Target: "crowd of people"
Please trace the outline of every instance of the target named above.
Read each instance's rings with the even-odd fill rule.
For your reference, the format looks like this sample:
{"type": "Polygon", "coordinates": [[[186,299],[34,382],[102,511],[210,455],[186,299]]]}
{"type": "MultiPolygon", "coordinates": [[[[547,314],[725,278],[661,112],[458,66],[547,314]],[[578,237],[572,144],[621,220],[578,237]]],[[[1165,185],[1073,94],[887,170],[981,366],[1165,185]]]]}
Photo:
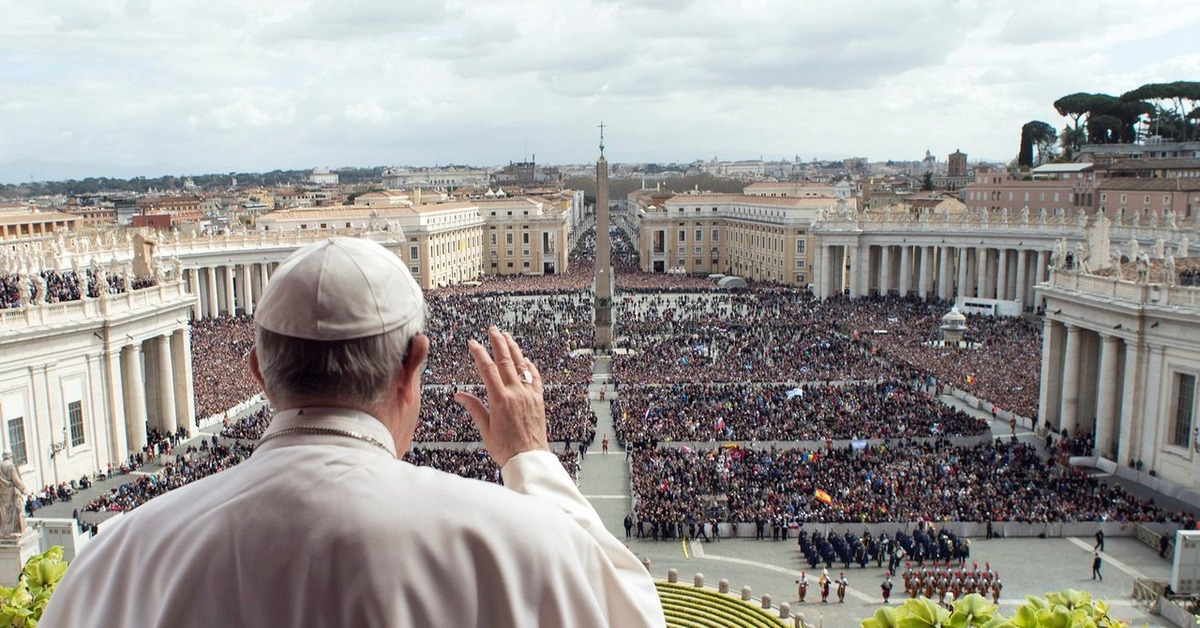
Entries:
{"type": "Polygon", "coordinates": [[[191,329],[193,386],[195,393],[196,417],[205,418],[222,413],[261,392],[261,388],[249,373],[248,356],[254,344],[254,326],[252,317],[243,315],[232,317],[224,316],[193,321],[191,329]]]}
{"type": "MultiPolygon", "coordinates": [[[[459,449],[442,449],[414,447],[404,454],[405,461],[418,466],[430,467],[467,478],[502,484],[500,470],[485,450],[477,448],[459,449]]],[[[576,451],[570,448],[554,452],[563,466],[574,480],[578,477],[579,465],[579,457],[576,451]]]]}
{"type": "MultiPolygon", "coordinates": [[[[415,438],[416,442],[473,442],[482,440],[477,427],[469,415],[453,398],[454,393],[461,390],[468,391],[486,400],[486,396],[482,386],[429,386],[423,392],[419,423],[415,438]]],[[[588,402],[585,391],[582,387],[547,385],[544,390],[544,397],[549,441],[590,441],[594,438],[597,419],[588,402]]]]}
{"type": "Polygon", "coordinates": [[[966,315],[968,328],[964,338],[972,348],[943,347],[933,342],[941,339],[941,317],[950,310],[951,303],[879,297],[858,300],[834,299],[822,303],[820,324],[840,330],[875,350],[894,364],[907,366],[929,374],[935,378],[1026,417],[1037,416],[1042,341],[1040,327],[1022,318],[966,315]]]}
{"type": "Polygon", "coordinates": [[[783,289],[713,295],[640,296],[622,299],[617,317],[617,345],[619,350],[613,371],[619,383],[724,382],[756,381],[761,382],[868,380],[893,375],[896,369],[829,328],[813,324],[820,306],[809,294],[794,290],[783,289]]]}
{"type": "Polygon", "coordinates": [[[759,441],[818,441],[852,439],[894,439],[914,437],[973,436],[988,431],[987,423],[954,409],[927,395],[911,382],[887,380],[837,385],[825,383],[797,385],[785,384],[715,384],[687,383],[663,385],[624,385],[613,405],[618,440],[622,442],[670,441],[754,440],[759,441]]]}
{"type": "Polygon", "coordinates": [[[839,448],[818,450],[778,449],[757,450],[726,447],[704,450],[661,448],[634,451],[632,477],[638,516],[650,521],[716,518],[744,522],[781,517],[790,522],[1010,521],[1031,523],[1093,521],[1193,521],[1188,513],[1163,511],[1155,503],[1126,493],[1120,486],[1097,482],[1083,471],[1042,458],[1031,445],[998,441],[971,447],[952,447],[946,442],[908,442],[871,446],[864,449],[839,448]]]}
{"type": "Polygon", "coordinates": [[[210,447],[208,440],[202,440],[199,447],[191,447],[185,452],[177,455],[174,461],[166,465],[156,473],[141,476],[133,481],[118,486],[90,501],[84,508],[84,512],[122,512],[130,510],[161,494],[234,466],[249,457],[253,450],[252,446],[236,442],[218,443],[210,447]]]}
{"type": "Polygon", "coordinates": [[[546,384],[578,384],[587,381],[592,371],[591,349],[593,344],[592,299],[589,293],[574,292],[561,294],[520,297],[499,294],[477,295],[454,294],[428,297],[427,332],[432,347],[423,383],[437,385],[479,383],[472,361],[463,359],[468,340],[484,341],[487,326],[495,324],[512,333],[528,357],[535,361],[546,384]]]}
{"type": "Polygon", "coordinates": [[[45,270],[29,275],[14,273],[0,273],[0,309],[20,307],[33,303],[56,303],[80,300],[85,292],[89,298],[98,298],[102,293],[117,294],[126,292],[126,283],[131,283],[134,290],[155,285],[155,281],[152,277],[126,279],[123,275],[90,268],[79,271],[72,270],[64,271],[45,270]]]}

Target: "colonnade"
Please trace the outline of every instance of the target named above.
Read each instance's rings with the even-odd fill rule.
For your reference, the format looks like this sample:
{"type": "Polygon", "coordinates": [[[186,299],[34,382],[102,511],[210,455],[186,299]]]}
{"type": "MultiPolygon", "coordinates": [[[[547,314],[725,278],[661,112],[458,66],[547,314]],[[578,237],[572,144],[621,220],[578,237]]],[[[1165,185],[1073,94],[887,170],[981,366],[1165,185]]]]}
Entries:
{"type": "Polygon", "coordinates": [[[116,452],[138,452],[145,446],[148,428],[155,428],[164,433],[172,433],[181,427],[191,435],[195,425],[195,416],[190,335],[190,327],[181,327],[166,335],[159,335],[140,341],[132,339],[120,349],[119,356],[114,356],[119,362],[119,382],[115,389],[122,391],[123,423],[117,418],[111,427],[116,452]]]}
{"type": "Polygon", "coordinates": [[[1087,430],[1095,435],[1095,451],[1097,455],[1117,461],[1143,457],[1141,453],[1134,450],[1134,443],[1140,439],[1134,432],[1138,410],[1136,405],[1139,398],[1137,377],[1139,358],[1142,351],[1155,352],[1155,347],[1142,346],[1119,335],[1115,330],[1097,331],[1076,323],[1068,323],[1046,317],[1044,321],[1041,386],[1039,403],[1042,421],[1055,430],[1067,429],[1073,435],[1087,430]]]}
{"type": "Polygon", "coordinates": [[[261,299],[269,279],[278,266],[279,262],[254,262],[250,263],[231,263],[201,266],[186,269],[188,290],[197,297],[193,310],[193,318],[213,318],[224,315],[253,314],[256,303],[261,299]]]}
{"type": "Polygon", "coordinates": [[[949,300],[961,297],[1018,301],[1027,306],[1034,303],[1034,285],[1046,279],[1049,251],[980,245],[972,246],[905,244],[831,244],[820,246],[817,252],[818,275],[816,288],[820,297],[827,297],[847,292],[851,297],[894,294],[949,300]]]}

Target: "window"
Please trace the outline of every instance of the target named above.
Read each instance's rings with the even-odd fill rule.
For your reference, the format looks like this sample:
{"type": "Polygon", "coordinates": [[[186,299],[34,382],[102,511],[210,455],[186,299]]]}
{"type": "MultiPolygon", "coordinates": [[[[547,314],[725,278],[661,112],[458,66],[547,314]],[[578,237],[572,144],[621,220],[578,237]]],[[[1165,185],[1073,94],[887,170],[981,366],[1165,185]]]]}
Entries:
{"type": "Polygon", "coordinates": [[[700,245],[696,245],[694,248],[694,253],[695,255],[699,255],[703,254],[703,247],[700,245]]]}
{"type": "Polygon", "coordinates": [[[493,246],[497,245],[497,234],[495,233],[491,233],[490,236],[490,244],[493,246]]]}
{"type": "Polygon", "coordinates": [[[16,417],[8,421],[9,448],[13,459],[13,464],[19,467],[28,463],[25,440],[25,435],[23,417],[16,417]]]}
{"type": "Polygon", "coordinates": [[[85,442],[82,405],[82,401],[73,401],[68,404],[68,412],[71,442],[72,447],[83,445],[85,442]]]}
{"type": "Polygon", "coordinates": [[[415,261],[419,256],[419,247],[414,245],[410,247],[410,260],[415,261]]]}
{"type": "Polygon", "coordinates": [[[678,246],[678,254],[682,256],[682,255],[686,255],[686,246],[682,245],[678,246]]]}
{"type": "Polygon", "coordinates": [[[799,259],[795,260],[795,267],[798,269],[802,269],[806,267],[806,260],[802,259],[799,259]]]}
{"type": "Polygon", "coordinates": [[[530,255],[530,249],[523,249],[523,257],[529,257],[530,255]]]}
{"type": "Polygon", "coordinates": [[[522,244],[526,245],[530,244],[530,233],[526,232],[522,234],[522,244]]]}
{"type": "Polygon", "coordinates": [[[1127,199],[1127,194],[1121,194],[1120,199],[1120,203],[1124,204],[1127,203],[1128,197],[1127,199]]]}
{"type": "Polygon", "coordinates": [[[530,266],[530,262],[528,261],[524,261],[523,263],[523,267],[525,268],[529,268],[530,266]]]}
{"type": "Polygon", "coordinates": [[[718,228],[713,228],[711,231],[711,242],[719,242],[719,233],[720,233],[718,228]]]}
{"type": "Polygon", "coordinates": [[[506,233],[506,244],[510,246],[514,244],[514,235],[511,233],[506,233]]]}
{"type": "Polygon", "coordinates": [[[686,241],[686,230],[684,229],[679,229],[678,232],[678,242],[682,242],[686,241]]]}
{"type": "Polygon", "coordinates": [[[703,240],[703,229],[695,229],[695,241],[699,242],[703,240]]]}
{"type": "Polygon", "coordinates": [[[803,283],[807,280],[806,279],[805,275],[801,274],[797,274],[796,276],[795,274],[795,282],[798,283],[803,283]]]}
{"type": "Polygon", "coordinates": [[[415,265],[414,265],[410,267],[410,271],[414,276],[419,274],[419,267],[415,265]]]}
{"type": "Polygon", "coordinates": [[[1174,412],[1174,427],[1171,441],[1173,445],[1186,448],[1190,448],[1190,442],[1195,401],[1196,375],[1180,373],[1176,375],[1176,393],[1175,398],[1176,404],[1174,412]]]}
{"type": "Polygon", "coordinates": [[[801,255],[806,254],[806,240],[802,239],[796,239],[796,254],[801,255]]]}

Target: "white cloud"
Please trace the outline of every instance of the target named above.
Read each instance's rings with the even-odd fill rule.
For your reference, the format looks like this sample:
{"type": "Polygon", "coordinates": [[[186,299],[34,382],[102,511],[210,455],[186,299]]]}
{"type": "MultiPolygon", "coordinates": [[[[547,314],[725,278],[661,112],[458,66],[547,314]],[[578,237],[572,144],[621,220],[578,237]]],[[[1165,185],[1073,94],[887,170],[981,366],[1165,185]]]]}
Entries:
{"type": "Polygon", "coordinates": [[[1061,126],[1052,101],[1074,91],[1120,93],[1149,81],[1197,79],[1200,5],[1148,0],[1135,7],[1115,1],[1018,2],[894,0],[818,3],[790,0],[744,0],[734,4],[712,0],[421,0],[414,2],[242,0],[61,0],[10,6],[0,27],[0,162],[23,159],[198,164],[213,171],[329,164],[458,163],[493,164],[521,158],[526,147],[544,160],[580,162],[594,158],[597,122],[610,123],[610,158],[628,161],[765,156],[907,158],[961,148],[975,157],[1006,159],[1014,152],[1021,123],[1036,118],[1061,126]]]}

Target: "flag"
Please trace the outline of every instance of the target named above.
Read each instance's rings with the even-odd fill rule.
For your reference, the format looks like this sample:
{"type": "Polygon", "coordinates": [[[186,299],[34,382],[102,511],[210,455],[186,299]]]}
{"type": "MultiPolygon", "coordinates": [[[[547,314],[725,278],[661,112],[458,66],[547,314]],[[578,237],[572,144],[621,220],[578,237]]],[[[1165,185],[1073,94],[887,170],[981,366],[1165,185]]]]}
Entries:
{"type": "Polygon", "coordinates": [[[786,399],[790,401],[793,397],[800,396],[802,399],[804,396],[804,391],[801,387],[797,387],[786,392],[786,399]]]}
{"type": "Polygon", "coordinates": [[[816,489],[814,493],[814,498],[817,500],[829,506],[832,502],[832,498],[829,493],[825,491],[820,489],[816,489]]]}
{"type": "Polygon", "coordinates": [[[648,420],[651,411],[652,403],[648,403],[646,410],[643,421],[648,420]]]}
{"type": "Polygon", "coordinates": [[[974,380],[973,376],[969,375],[967,376],[966,377],[966,383],[969,384],[973,384],[974,380]]]}

